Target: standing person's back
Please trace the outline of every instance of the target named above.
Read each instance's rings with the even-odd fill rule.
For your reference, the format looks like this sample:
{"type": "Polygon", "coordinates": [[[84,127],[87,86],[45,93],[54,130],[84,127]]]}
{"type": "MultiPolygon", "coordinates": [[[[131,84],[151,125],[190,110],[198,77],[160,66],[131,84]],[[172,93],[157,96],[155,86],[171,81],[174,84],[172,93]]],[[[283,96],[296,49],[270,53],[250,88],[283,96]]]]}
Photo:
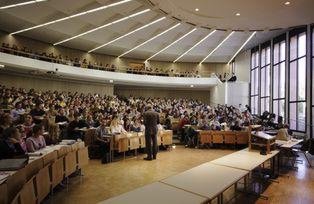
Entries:
{"type": "Polygon", "coordinates": [[[153,110],[151,105],[150,104],[147,108],[147,111],[143,114],[145,129],[145,133],[146,147],[147,157],[143,159],[148,160],[156,159],[157,151],[157,124],[159,124],[159,114],[153,110]]]}

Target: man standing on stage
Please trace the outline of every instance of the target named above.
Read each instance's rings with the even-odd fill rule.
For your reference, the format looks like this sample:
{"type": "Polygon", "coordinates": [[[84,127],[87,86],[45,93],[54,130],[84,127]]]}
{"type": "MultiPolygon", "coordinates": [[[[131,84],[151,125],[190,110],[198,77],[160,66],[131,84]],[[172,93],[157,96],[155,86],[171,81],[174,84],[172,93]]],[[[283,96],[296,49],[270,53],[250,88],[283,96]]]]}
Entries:
{"type": "Polygon", "coordinates": [[[159,118],[159,114],[153,110],[152,106],[150,103],[147,107],[147,111],[143,114],[145,129],[146,150],[147,156],[144,160],[149,160],[156,159],[157,151],[157,124],[159,124],[160,123],[159,118]]]}

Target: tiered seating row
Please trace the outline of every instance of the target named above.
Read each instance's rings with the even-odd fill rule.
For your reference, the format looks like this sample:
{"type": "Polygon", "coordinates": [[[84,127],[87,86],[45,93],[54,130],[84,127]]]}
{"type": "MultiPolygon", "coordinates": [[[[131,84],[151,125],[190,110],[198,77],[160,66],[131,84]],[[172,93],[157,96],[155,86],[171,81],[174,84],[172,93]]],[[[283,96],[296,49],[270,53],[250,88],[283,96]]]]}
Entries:
{"type": "Polygon", "coordinates": [[[249,132],[247,131],[205,131],[201,130],[203,131],[199,131],[199,138],[200,144],[204,145],[205,144],[235,144],[233,145],[240,144],[248,144],[249,132]]]}
{"type": "Polygon", "coordinates": [[[53,147],[48,147],[40,151],[43,155],[39,157],[30,157],[29,163],[23,168],[17,171],[5,172],[10,174],[10,175],[5,182],[0,185],[0,203],[29,204],[41,203],[50,192],[53,193],[53,189],[65,179],[78,170],[82,170],[82,167],[88,164],[88,151],[83,142],[77,142],[72,145],[57,145],[53,147]]]}

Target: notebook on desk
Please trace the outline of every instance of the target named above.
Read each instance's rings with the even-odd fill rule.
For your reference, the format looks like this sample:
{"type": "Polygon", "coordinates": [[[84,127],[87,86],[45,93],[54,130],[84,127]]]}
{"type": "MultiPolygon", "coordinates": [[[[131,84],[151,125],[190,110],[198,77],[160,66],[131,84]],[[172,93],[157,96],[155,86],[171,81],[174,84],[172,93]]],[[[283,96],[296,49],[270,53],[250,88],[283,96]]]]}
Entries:
{"type": "Polygon", "coordinates": [[[0,171],[12,171],[20,169],[26,166],[28,162],[28,158],[20,158],[18,159],[6,159],[0,160],[0,171]]]}

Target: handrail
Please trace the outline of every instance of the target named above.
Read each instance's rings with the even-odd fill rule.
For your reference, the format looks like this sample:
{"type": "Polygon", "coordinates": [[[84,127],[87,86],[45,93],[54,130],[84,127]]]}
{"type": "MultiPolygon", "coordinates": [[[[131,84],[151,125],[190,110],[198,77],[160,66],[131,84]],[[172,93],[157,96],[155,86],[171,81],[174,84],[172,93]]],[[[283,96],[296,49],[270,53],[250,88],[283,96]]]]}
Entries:
{"type": "Polygon", "coordinates": [[[135,74],[152,75],[156,76],[177,77],[192,77],[194,78],[205,77],[207,76],[196,75],[192,76],[186,75],[183,73],[179,73],[159,72],[155,72],[137,69],[128,67],[120,66],[118,67],[120,68],[113,67],[109,67],[92,64],[85,63],[81,62],[76,62],[72,60],[67,60],[58,58],[57,56],[54,58],[47,56],[47,54],[43,55],[36,52],[34,53],[30,52],[26,52],[16,49],[5,47],[1,46],[3,47],[0,47],[0,52],[11,54],[19,56],[24,57],[40,60],[49,62],[54,63],[69,65],[76,67],[92,69],[100,70],[105,71],[118,72],[135,74]]]}

